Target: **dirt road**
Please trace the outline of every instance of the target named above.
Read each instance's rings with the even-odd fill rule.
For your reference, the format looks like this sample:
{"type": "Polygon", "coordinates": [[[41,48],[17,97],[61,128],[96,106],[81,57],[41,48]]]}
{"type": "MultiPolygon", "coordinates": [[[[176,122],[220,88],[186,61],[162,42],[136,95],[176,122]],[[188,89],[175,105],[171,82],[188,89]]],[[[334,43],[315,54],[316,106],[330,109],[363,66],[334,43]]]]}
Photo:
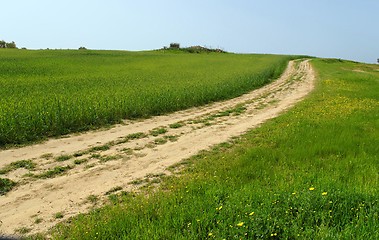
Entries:
{"type": "Polygon", "coordinates": [[[120,191],[131,191],[138,188],[145,178],[153,179],[162,174],[169,174],[166,168],[216,144],[228,141],[232,137],[239,135],[267,120],[275,117],[301,100],[313,89],[315,76],[309,60],[295,62],[291,61],[282,76],[271,84],[237,98],[200,107],[139,121],[127,121],[110,129],[102,130],[64,137],[59,139],[52,139],[43,143],[16,149],[0,150],[0,169],[20,160],[29,160],[29,167],[16,168],[0,176],[18,182],[17,186],[11,191],[0,197],[0,233],[12,234],[21,232],[32,233],[44,231],[59,222],[77,214],[89,211],[96,201],[98,207],[102,199],[106,199],[106,193],[120,191]]]}

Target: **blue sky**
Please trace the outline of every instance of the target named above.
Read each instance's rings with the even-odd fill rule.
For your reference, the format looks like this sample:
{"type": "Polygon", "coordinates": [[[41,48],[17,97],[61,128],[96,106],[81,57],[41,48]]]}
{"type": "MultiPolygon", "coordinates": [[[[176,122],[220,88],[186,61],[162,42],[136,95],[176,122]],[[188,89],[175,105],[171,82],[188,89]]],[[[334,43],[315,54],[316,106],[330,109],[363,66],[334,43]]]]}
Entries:
{"type": "Polygon", "coordinates": [[[1,2],[1,19],[0,38],[6,41],[15,41],[19,47],[25,47],[31,49],[49,48],[76,49],[81,46],[93,49],[144,50],[160,48],[172,42],[178,42],[183,46],[199,45],[222,48],[227,51],[243,53],[305,54],[315,56],[340,58],[373,63],[379,58],[379,0],[228,0],[137,0],[55,0],[13,0],[1,2]]]}

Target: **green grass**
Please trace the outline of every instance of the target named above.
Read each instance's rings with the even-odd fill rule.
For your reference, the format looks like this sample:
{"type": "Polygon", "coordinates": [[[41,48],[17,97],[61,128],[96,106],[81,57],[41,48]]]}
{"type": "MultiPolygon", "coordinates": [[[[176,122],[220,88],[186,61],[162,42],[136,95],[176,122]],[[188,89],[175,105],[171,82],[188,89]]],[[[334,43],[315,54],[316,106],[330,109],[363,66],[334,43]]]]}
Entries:
{"type": "Polygon", "coordinates": [[[212,151],[204,152],[184,162],[186,169],[177,176],[166,177],[158,190],[120,196],[112,205],[72,219],[69,224],[61,224],[51,232],[53,239],[247,239],[379,239],[379,163],[378,159],[379,143],[379,67],[343,61],[317,59],[312,62],[318,73],[317,89],[304,101],[285,114],[264,124],[230,143],[219,144],[212,151]],[[366,73],[353,72],[356,69],[363,69],[366,73]]]}
{"type": "Polygon", "coordinates": [[[235,97],[269,82],[280,75],[289,59],[295,57],[273,55],[205,54],[192,54],[180,52],[158,52],[94,51],[57,50],[53,51],[39,51],[0,49],[0,146],[25,143],[78,131],[82,131],[118,122],[122,119],[148,117],[204,104],[223,99],[235,97]]]}
{"type": "Polygon", "coordinates": [[[156,136],[166,133],[168,130],[166,128],[162,127],[160,128],[156,128],[150,131],[150,133],[151,135],[156,137],[156,136]]]}
{"type": "Polygon", "coordinates": [[[183,127],[185,124],[181,122],[177,122],[177,123],[170,124],[169,127],[173,129],[175,129],[183,127]]]}
{"type": "Polygon", "coordinates": [[[61,155],[55,158],[55,160],[59,162],[66,161],[72,158],[74,156],[70,155],[61,155]]]}
{"type": "Polygon", "coordinates": [[[8,192],[12,190],[13,187],[17,185],[18,184],[9,179],[5,178],[0,178],[0,196],[3,195],[4,195],[8,192]]]}
{"type": "Polygon", "coordinates": [[[65,173],[69,170],[73,168],[73,166],[67,165],[65,166],[58,166],[48,170],[40,174],[34,175],[32,175],[32,177],[37,178],[45,179],[49,178],[53,178],[59,175],[61,175],[65,173]]]}
{"type": "Polygon", "coordinates": [[[35,164],[32,160],[21,160],[19,161],[13,162],[5,166],[1,169],[0,170],[0,175],[3,174],[5,174],[12,171],[20,168],[24,168],[28,170],[34,170],[36,166],[36,162],[35,164]]]}

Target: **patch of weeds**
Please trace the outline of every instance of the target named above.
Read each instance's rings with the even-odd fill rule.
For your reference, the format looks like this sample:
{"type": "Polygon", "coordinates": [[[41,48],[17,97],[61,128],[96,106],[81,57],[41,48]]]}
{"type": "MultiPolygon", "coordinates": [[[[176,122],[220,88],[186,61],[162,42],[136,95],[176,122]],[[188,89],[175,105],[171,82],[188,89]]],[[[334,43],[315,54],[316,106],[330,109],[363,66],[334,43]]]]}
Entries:
{"type": "Polygon", "coordinates": [[[103,144],[105,145],[97,146],[93,147],[89,149],[89,152],[104,151],[109,150],[110,148],[110,144],[103,144]]]}
{"type": "Polygon", "coordinates": [[[219,144],[218,144],[211,149],[211,151],[215,153],[222,152],[232,147],[234,145],[230,142],[224,142],[219,144]]]}
{"type": "Polygon", "coordinates": [[[136,179],[132,181],[129,182],[129,184],[138,185],[142,184],[144,181],[144,180],[139,178],[137,179],[136,179]]]}
{"type": "Polygon", "coordinates": [[[129,148],[123,148],[121,151],[128,155],[132,155],[133,153],[133,149],[129,148]]]}
{"type": "Polygon", "coordinates": [[[207,121],[207,122],[204,123],[204,126],[211,126],[213,124],[211,123],[207,121]]]}
{"type": "Polygon", "coordinates": [[[156,174],[147,174],[146,177],[149,178],[153,178],[162,177],[166,175],[165,173],[160,173],[156,174]]]}
{"type": "Polygon", "coordinates": [[[53,157],[53,154],[51,153],[46,153],[42,155],[41,154],[40,158],[43,158],[47,160],[53,157]]]}
{"type": "Polygon", "coordinates": [[[260,103],[256,108],[256,109],[260,110],[264,109],[267,105],[267,103],[260,103]]]}
{"type": "Polygon", "coordinates": [[[27,234],[28,233],[33,229],[25,227],[21,227],[17,229],[14,231],[20,234],[27,234]]]}
{"type": "Polygon", "coordinates": [[[73,168],[72,166],[68,165],[66,166],[58,166],[43,173],[37,175],[33,175],[33,177],[38,178],[44,179],[48,178],[52,178],[58,175],[60,175],[64,173],[73,168]]]}
{"type": "Polygon", "coordinates": [[[85,165],[84,169],[88,169],[96,166],[96,165],[94,162],[93,164],[89,164],[85,165]]]}
{"type": "Polygon", "coordinates": [[[88,162],[88,159],[75,159],[74,162],[74,164],[79,165],[83,163],[88,162]]]}
{"type": "Polygon", "coordinates": [[[166,143],[167,143],[167,139],[165,138],[158,138],[154,140],[154,143],[157,145],[162,145],[166,143]]]}
{"type": "Polygon", "coordinates": [[[122,156],[118,155],[112,155],[108,156],[104,156],[100,158],[101,163],[102,162],[105,162],[115,160],[122,158],[122,156]]]}
{"type": "Polygon", "coordinates": [[[57,219],[62,219],[64,216],[62,212],[58,212],[54,214],[54,218],[57,219]]]}
{"type": "Polygon", "coordinates": [[[91,158],[100,159],[101,159],[101,155],[96,153],[97,154],[91,154],[91,158]]]}
{"type": "Polygon", "coordinates": [[[121,193],[116,194],[112,194],[108,196],[109,201],[113,204],[115,205],[124,202],[125,197],[129,195],[131,193],[124,191],[119,192],[121,193]]]}
{"type": "Polygon", "coordinates": [[[237,104],[234,108],[223,111],[213,115],[209,118],[208,119],[208,120],[212,120],[216,118],[228,116],[232,115],[231,114],[235,116],[235,115],[239,115],[246,111],[246,107],[244,105],[240,104],[238,106],[237,104]]]}
{"type": "Polygon", "coordinates": [[[133,140],[140,139],[147,137],[148,135],[142,132],[138,132],[136,133],[130,134],[125,137],[122,138],[117,141],[116,144],[122,144],[128,142],[129,140],[133,140]]]}
{"type": "Polygon", "coordinates": [[[73,154],[74,157],[79,157],[84,155],[90,152],[86,151],[79,151],[73,154]]]}
{"type": "Polygon", "coordinates": [[[99,199],[98,196],[94,195],[90,195],[87,197],[87,201],[95,205],[95,203],[96,205],[99,199]]]}
{"type": "Polygon", "coordinates": [[[167,132],[167,129],[163,127],[159,128],[156,128],[150,131],[150,133],[151,135],[156,137],[157,136],[163,134],[167,132]]]}
{"type": "Polygon", "coordinates": [[[164,136],[164,138],[169,140],[170,142],[174,142],[178,140],[179,136],[175,135],[167,135],[169,136],[164,136]]]}
{"type": "Polygon", "coordinates": [[[278,99],[275,99],[271,100],[267,103],[270,104],[274,104],[279,102],[279,100],[278,99]]]}
{"type": "Polygon", "coordinates": [[[36,224],[38,224],[44,221],[43,220],[42,218],[36,218],[34,222],[36,224]]]}
{"type": "Polygon", "coordinates": [[[245,112],[247,109],[244,105],[237,105],[232,111],[233,115],[239,115],[245,112]]]}
{"type": "Polygon", "coordinates": [[[168,126],[173,129],[176,129],[184,126],[184,123],[180,122],[175,123],[171,124],[168,126]]]}
{"type": "Polygon", "coordinates": [[[55,160],[59,162],[66,161],[72,158],[74,156],[70,155],[62,155],[55,158],[55,160]]]}
{"type": "Polygon", "coordinates": [[[31,178],[35,177],[35,174],[31,173],[26,173],[28,174],[25,174],[21,177],[26,178],[31,178]]]}
{"type": "Polygon", "coordinates": [[[193,163],[188,159],[187,159],[185,160],[184,160],[178,163],[172,165],[167,168],[168,171],[173,172],[178,172],[182,169],[191,164],[193,163]]]}
{"type": "Polygon", "coordinates": [[[5,178],[0,178],[0,196],[3,195],[5,195],[7,192],[11,191],[13,187],[17,185],[17,183],[9,179],[5,178]]]}
{"type": "Polygon", "coordinates": [[[115,187],[114,187],[106,192],[105,195],[109,195],[115,192],[119,191],[123,189],[121,186],[117,186],[115,187]]]}
{"type": "Polygon", "coordinates": [[[220,112],[211,116],[212,117],[208,120],[214,120],[216,118],[227,116],[229,116],[230,115],[232,111],[230,110],[225,110],[227,111],[220,112]]]}
{"type": "Polygon", "coordinates": [[[30,160],[21,160],[19,161],[13,162],[5,166],[1,169],[0,170],[0,174],[5,174],[9,172],[20,168],[24,168],[28,170],[34,170],[36,166],[36,164],[30,160]]]}
{"type": "Polygon", "coordinates": [[[136,133],[135,133],[127,135],[126,139],[131,140],[139,139],[147,137],[148,135],[142,132],[138,132],[136,133]]]}
{"type": "Polygon", "coordinates": [[[213,117],[209,117],[205,119],[199,119],[193,120],[193,122],[194,124],[205,123],[213,117]]]}

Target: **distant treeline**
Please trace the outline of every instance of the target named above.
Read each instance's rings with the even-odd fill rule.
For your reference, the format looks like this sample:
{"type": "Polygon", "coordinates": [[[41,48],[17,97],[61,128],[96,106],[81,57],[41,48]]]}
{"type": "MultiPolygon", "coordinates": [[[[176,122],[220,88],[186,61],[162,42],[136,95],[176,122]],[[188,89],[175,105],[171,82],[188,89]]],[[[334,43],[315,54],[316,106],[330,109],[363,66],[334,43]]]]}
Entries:
{"type": "Polygon", "coordinates": [[[184,52],[195,53],[205,53],[216,52],[221,53],[225,53],[227,52],[222,49],[218,48],[215,49],[207,47],[199,46],[200,45],[183,48],[181,48],[179,43],[171,43],[169,47],[166,47],[166,46],[159,50],[179,50],[184,52]]]}
{"type": "Polygon", "coordinates": [[[17,48],[16,45],[16,43],[14,41],[10,42],[5,42],[4,40],[0,40],[0,48],[17,48]]]}

